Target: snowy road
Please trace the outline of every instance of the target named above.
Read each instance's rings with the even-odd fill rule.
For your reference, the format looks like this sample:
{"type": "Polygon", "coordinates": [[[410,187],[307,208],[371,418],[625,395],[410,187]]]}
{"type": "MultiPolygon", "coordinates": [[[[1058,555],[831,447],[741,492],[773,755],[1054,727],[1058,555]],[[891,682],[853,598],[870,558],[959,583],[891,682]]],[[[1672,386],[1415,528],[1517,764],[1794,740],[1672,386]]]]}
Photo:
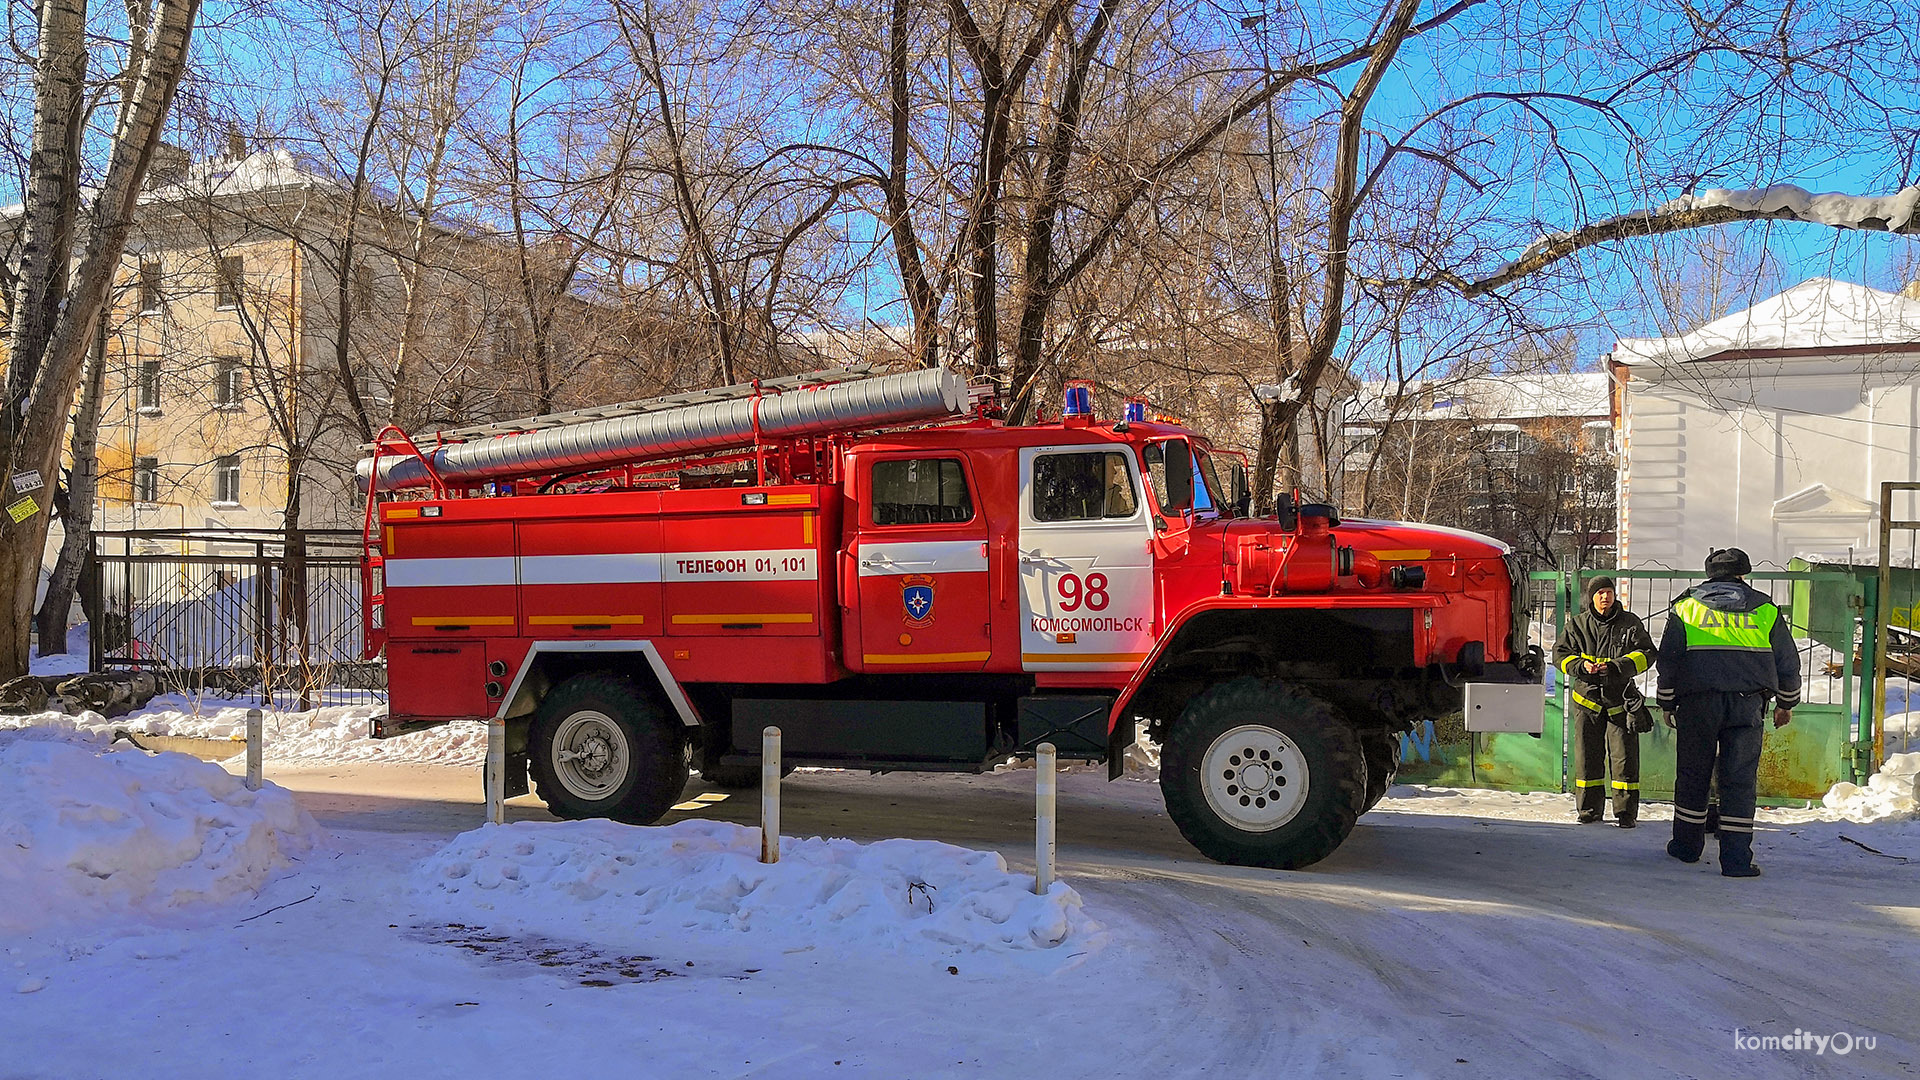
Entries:
{"type": "MultiPolygon", "coordinates": [[[[413,1021],[467,1031],[446,1066],[543,1039],[551,1064],[630,1054],[658,1063],[651,1076],[845,1075],[844,1068],[893,1076],[1920,1076],[1920,1008],[1909,986],[1920,955],[1920,830],[1811,823],[1763,831],[1757,848],[1769,874],[1755,883],[1721,879],[1709,860],[1688,868],[1661,855],[1666,823],[1655,819],[1635,832],[1568,824],[1559,800],[1486,794],[1436,798],[1411,788],[1365,819],[1341,851],[1309,872],[1287,874],[1220,866],[1194,856],[1160,810],[1157,785],[1078,770],[1061,779],[1061,870],[1116,941],[1080,968],[1024,982],[909,972],[882,981],[846,956],[809,961],[834,989],[796,1012],[776,985],[800,974],[766,963],[767,974],[708,989],[707,1032],[645,1022],[649,991],[677,1000],[689,987],[620,987],[630,1000],[603,1017],[604,1003],[563,988],[568,1018],[502,1009],[493,1029],[456,1002],[519,991],[470,971],[476,961],[406,940],[410,979],[425,982],[386,1022],[369,1022],[355,1000],[385,1001],[386,952],[409,924],[393,882],[407,863],[480,820],[476,772],[439,766],[349,764],[268,769],[337,837],[342,851],[331,877],[311,869],[274,885],[257,909],[320,890],[317,900],[229,934],[274,939],[289,951],[318,934],[342,949],[325,985],[275,987],[276,1011],[357,1027],[352,1053],[315,1044],[284,1061],[290,1072],[359,1062],[335,1075],[383,1075],[413,1021]],[[1789,1035],[1796,1031],[1878,1037],[1848,1054],[1737,1049],[1734,1034],[1789,1035]],[[1913,862],[1882,858],[1837,838],[1844,833],[1913,862]],[[716,1040],[740,1060],[719,1061],[716,1040]]],[[[1031,772],[1017,770],[981,777],[799,773],[785,781],[785,833],[871,840],[900,835],[1001,851],[1016,868],[1031,867],[1031,772]]],[[[162,1008],[125,1019],[158,1040],[201,1031],[220,1055],[202,1008],[162,1008]]],[[[231,980],[156,985],[133,1000],[238,1001],[255,996],[231,980]]],[[[712,804],[701,815],[751,824],[758,798],[749,792],[712,804]]],[[[511,805],[512,820],[548,820],[536,801],[511,805]]]]}

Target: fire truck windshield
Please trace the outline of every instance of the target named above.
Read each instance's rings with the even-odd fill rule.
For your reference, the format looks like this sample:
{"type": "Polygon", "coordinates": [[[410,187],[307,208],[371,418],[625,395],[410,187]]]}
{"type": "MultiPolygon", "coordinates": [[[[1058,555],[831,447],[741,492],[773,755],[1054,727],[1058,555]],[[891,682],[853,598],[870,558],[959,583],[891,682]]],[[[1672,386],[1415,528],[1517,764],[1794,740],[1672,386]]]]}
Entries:
{"type": "Polygon", "coordinates": [[[1210,509],[1224,501],[1226,489],[1217,474],[1212,453],[1203,447],[1195,447],[1195,456],[1196,470],[1202,482],[1196,484],[1195,500],[1197,505],[1210,509]]]}

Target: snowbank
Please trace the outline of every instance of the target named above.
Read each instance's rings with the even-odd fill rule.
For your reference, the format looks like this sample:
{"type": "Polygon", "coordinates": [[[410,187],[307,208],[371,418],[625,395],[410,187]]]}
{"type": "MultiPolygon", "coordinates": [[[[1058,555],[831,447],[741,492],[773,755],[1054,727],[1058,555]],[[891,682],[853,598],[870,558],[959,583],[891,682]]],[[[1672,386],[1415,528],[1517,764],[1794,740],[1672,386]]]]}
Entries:
{"type": "Polygon", "coordinates": [[[1913,820],[1920,817],[1920,752],[1891,755],[1880,770],[1874,774],[1864,788],[1847,782],[1838,783],[1823,797],[1822,805],[1840,820],[1864,823],[1913,820]]]}
{"type": "MultiPolygon", "coordinates": [[[[368,720],[384,707],[375,705],[350,705],[295,712],[267,709],[263,715],[264,759],[279,762],[329,762],[364,761],[479,766],[485,762],[485,724],[462,721],[387,740],[373,740],[368,733],[368,720]]],[[[214,739],[245,740],[248,705],[212,698],[189,699],[178,694],[156,698],[146,710],[109,720],[93,712],[76,717],[52,712],[22,716],[0,716],[0,728],[41,726],[109,735],[118,730],[149,734],[214,739]]],[[[241,754],[244,747],[237,742],[233,753],[241,754]]]]}
{"type": "MultiPolygon", "coordinates": [[[[485,762],[485,725],[477,722],[458,722],[388,740],[374,740],[368,734],[368,721],[385,707],[371,704],[327,707],[305,711],[267,710],[263,718],[264,756],[269,761],[373,761],[478,766],[485,762]]],[[[113,726],[156,734],[219,738],[244,738],[247,706],[199,703],[169,698],[155,700],[162,708],[120,718],[113,726]]]]}
{"type": "Polygon", "coordinates": [[[1009,873],[1002,856],[936,842],[895,839],[864,844],[842,839],[785,839],[778,864],[759,863],[759,829],[720,822],[690,819],[667,827],[636,827],[601,821],[557,823],[523,822],[465,832],[420,867],[414,879],[415,901],[461,916],[483,910],[530,929],[595,941],[603,930],[630,926],[681,936],[691,933],[788,941],[805,946],[828,942],[845,951],[1030,954],[1082,955],[1103,939],[1099,926],[1082,913],[1078,892],[1056,881],[1044,897],[1032,893],[1033,876],[1009,873]]]}
{"type": "Polygon", "coordinates": [[[110,749],[102,736],[81,726],[106,723],[95,713],[66,726],[51,723],[0,731],[0,933],[28,931],[45,924],[95,918],[136,908],[150,911],[229,900],[255,891],[293,856],[310,850],[322,837],[319,828],[287,791],[269,784],[256,792],[219,767],[184,755],[110,749]]]}
{"type": "Polygon", "coordinates": [[[44,655],[39,652],[37,636],[30,657],[30,672],[35,675],[65,675],[85,673],[89,670],[90,654],[88,624],[81,623],[68,629],[65,653],[44,655]]]}

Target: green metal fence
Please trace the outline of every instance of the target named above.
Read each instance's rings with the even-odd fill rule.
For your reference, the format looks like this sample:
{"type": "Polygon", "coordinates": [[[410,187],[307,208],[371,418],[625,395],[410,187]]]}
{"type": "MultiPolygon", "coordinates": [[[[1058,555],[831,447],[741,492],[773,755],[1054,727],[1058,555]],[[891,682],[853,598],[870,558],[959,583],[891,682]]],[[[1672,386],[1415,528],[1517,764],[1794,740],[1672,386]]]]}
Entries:
{"type": "MultiPolygon", "coordinates": [[[[1766,728],[1759,778],[1761,803],[1775,805],[1816,801],[1837,781],[1863,782],[1873,769],[1874,722],[1860,724],[1858,702],[1873,700],[1866,687],[1872,666],[1859,663],[1872,644],[1862,642],[1863,628],[1876,626],[1872,593],[1855,574],[1835,570],[1757,571],[1747,579],[1757,588],[1771,593],[1787,614],[1801,646],[1804,699],[1787,728],[1766,728]]],[[[1567,690],[1565,678],[1549,668],[1542,690],[1547,699],[1543,735],[1466,732],[1458,720],[1426,723],[1403,737],[1399,778],[1404,782],[1517,791],[1567,791],[1572,752],[1566,732],[1567,690]]],[[[1531,575],[1532,641],[1549,655],[1568,618],[1579,611],[1586,579],[1603,574],[1616,579],[1622,603],[1644,619],[1656,642],[1661,638],[1670,599],[1702,579],[1699,574],[1658,570],[1537,571],[1531,575]]],[[[1661,722],[1641,743],[1643,797],[1671,798],[1675,751],[1673,733],[1661,722]]],[[[1653,676],[1649,672],[1644,685],[1652,708],[1653,676]]]]}

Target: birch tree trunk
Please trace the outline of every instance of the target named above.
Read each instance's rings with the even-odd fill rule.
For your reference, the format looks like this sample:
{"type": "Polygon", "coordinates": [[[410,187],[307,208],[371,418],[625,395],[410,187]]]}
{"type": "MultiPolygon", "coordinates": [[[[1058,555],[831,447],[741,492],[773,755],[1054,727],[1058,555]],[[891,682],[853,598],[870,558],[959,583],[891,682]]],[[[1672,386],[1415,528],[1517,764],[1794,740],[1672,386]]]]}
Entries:
{"type": "Polygon", "coordinates": [[[71,467],[66,484],[66,508],[63,519],[63,541],[37,617],[38,653],[43,656],[66,653],[67,619],[78,582],[91,554],[93,513],[98,474],[96,447],[106,364],[104,320],[96,332],[93,353],[88,363],[84,387],[74,416],[70,444],[71,467]]]}
{"type": "MultiPolygon", "coordinates": [[[[149,8],[130,7],[131,59],[122,78],[124,93],[108,147],[105,173],[86,216],[87,234],[70,282],[55,269],[66,264],[72,246],[58,246],[71,227],[60,220],[76,206],[80,161],[77,132],[82,106],[76,75],[85,69],[74,53],[85,53],[85,11],[72,0],[49,0],[41,7],[41,55],[36,61],[35,146],[26,187],[27,248],[23,253],[22,295],[40,300],[16,319],[9,358],[7,407],[0,421],[0,477],[30,470],[53,476],[96,323],[106,307],[148,168],[184,69],[200,0],[153,0],[149,8]]],[[[28,672],[38,576],[46,544],[52,488],[45,488],[12,503],[0,522],[0,594],[9,604],[4,634],[0,634],[0,681],[28,672]]]]}

